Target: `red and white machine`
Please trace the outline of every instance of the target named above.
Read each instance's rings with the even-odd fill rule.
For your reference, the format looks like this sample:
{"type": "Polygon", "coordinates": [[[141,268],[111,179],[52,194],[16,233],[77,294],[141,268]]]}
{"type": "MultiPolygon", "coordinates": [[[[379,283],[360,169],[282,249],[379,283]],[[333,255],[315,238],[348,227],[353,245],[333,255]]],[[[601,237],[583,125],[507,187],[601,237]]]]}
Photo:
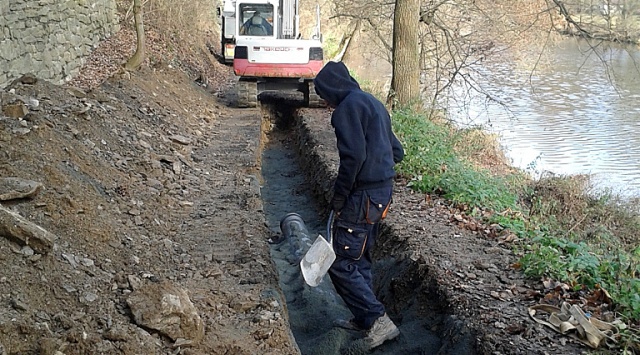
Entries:
{"type": "Polygon", "coordinates": [[[238,107],[256,107],[257,97],[261,92],[268,91],[296,90],[303,93],[307,105],[313,107],[321,105],[321,101],[315,92],[312,81],[323,66],[323,54],[320,29],[319,6],[316,7],[316,25],[310,39],[303,39],[300,30],[300,24],[298,0],[225,0],[221,16],[226,16],[222,27],[223,51],[228,54],[226,46],[231,47],[230,42],[224,43],[225,31],[228,35],[228,20],[233,19],[235,41],[233,63],[234,72],[239,78],[237,85],[238,107]]]}

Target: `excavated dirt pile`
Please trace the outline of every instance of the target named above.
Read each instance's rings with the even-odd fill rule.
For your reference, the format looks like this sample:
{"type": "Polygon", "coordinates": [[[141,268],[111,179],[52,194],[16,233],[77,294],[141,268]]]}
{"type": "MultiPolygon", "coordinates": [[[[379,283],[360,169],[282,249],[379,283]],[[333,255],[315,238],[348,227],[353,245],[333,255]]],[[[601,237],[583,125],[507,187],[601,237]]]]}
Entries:
{"type": "MultiPolygon", "coordinates": [[[[299,192],[314,195],[320,212],[325,205],[338,162],[327,110],[298,110],[276,101],[270,110],[232,108],[224,87],[206,90],[177,69],[166,66],[140,71],[125,79],[114,77],[90,92],[26,77],[0,92],[0,149],[0,354],[295,354],[300,352],[289,325],[289,313],[268,241],[275,236],[265,218],[262,195],[262,151],[276,116],[290,116],[291,126],[270,139],[286,140],[308,178],[299,192]]],[[[426,330],[440,336],[439,353],[529,354],[578,353],[586,349],[539,326],[528,317],[526,308],[542,296],[511,267],[514,260],[508,242],[469,230],[463,217],[455,216],[443,201],[410,191],[405,181],[397,180],[394,203],[376,251],[376,287],[391,316],[404,332],[398,342],[415,354],[424,351],[409,346],[426,330]]],[[[393,343],[381,347],[376,353],[390,353],[393,343]]]]}

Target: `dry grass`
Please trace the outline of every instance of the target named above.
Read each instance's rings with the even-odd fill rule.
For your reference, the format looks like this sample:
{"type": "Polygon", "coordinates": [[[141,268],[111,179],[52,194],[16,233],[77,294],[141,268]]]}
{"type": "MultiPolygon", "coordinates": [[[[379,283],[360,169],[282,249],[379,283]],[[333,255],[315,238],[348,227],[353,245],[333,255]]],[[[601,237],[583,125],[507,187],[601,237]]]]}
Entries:
{"type": "Polygon", "coordinates": [[[623,201],[612,195],[596,195],[587,192],[592,190],[589,176],[582,175],[569,177],[563,176],[548,175],[538,180],[533,183],[534,197],[531,208],[531,216],[553,216],[559,230],[564,231],[564,237],[572,236],[580,241],[617,246],[629,252],[633,251],[640,243],[640,236],[638,232],[640,228],[640,217],[637,212],[637,202],[631,201],[623,201]]]}
{"type": "MultiPolygon", "coordinates": [[[[535,218],[542,218],[553,223],[561,237],[573,237],[586,242],[617,246],[629,252],[633,251],[640,243],[640,200],[624,200],[612,194],[597,193],[588,175],[560,176],[549,173],[536,180],[527,179],[522,181],[530,181],[534,197],[531,203],[530,215],[535,218]]],[[[497,176],[504,176],[518,174],[518,170],[511,166],[500,145],[496,135],[488,134],[478,129],[462,130],[455,144],[456,152],[479,168],[485,169],[497,176]]]]}
{"type": "MultiPolygon", "coordinates": [[[[219,63],[208,48],[214,48],[219,44],[218,25],[215,15],[215,2],[194,1],[185,6],[182,2],[165,0],[149,0],[144,3],[144,22],[146,38],[146,57],[142,67],[154,68],[170,65],[181,68],[193,79],[207,85],[210,90],[214,91],[227,85],[231,76],[229,68],[219,63]]],[[[116,0],[117,9],[121,24],[121,30],[100,44],[87,59],[81,71],[69,84],[88,90],[97,87],[105,80],[120,71],[123,64],[136,50],[136,41],[132,10],[133,0],[116,0]]]]}
{"type": "Polygon", "coordinates": [[[191,43],[203,41],[205,37],[215,33],[219,33],[215,2],[210,0],[193,0],[186,2],[182,0],[148,0],[145,7],[146,19],[161,33],[166,36],[191,43]]]}
{"type": "MultiPolygon", "coordinates": [[[[207,0],[194,0],[187,2],[180,0],[145,0],[143,4],[145,33],[147,37],[147,59],[144,65],[152,67],[170,64],[175,66],[179,66],[194,78],[210,85],[217,86],[222,85],[229,75],[228,70],[217,62],[211,51],[219,49],[220,35],[219,25],[216,11],[217,1],[207,0]]],[[[128,31],[134,29],[133,18],[132,0],[116,0],[118,12],[120,16],[122,28],[128,31]]]]}
{"type": "Polygon", "coordinates": [[[511,166],[509,160],[506,156],[500,144],[498,135],[485,132],[480,129],[468,129],[460,132],[459,138],[454,147],[459,154],[472,163],[476,167],[490,171],[494,175],[502,176],[514,174],[519,171],[511,166]]]}

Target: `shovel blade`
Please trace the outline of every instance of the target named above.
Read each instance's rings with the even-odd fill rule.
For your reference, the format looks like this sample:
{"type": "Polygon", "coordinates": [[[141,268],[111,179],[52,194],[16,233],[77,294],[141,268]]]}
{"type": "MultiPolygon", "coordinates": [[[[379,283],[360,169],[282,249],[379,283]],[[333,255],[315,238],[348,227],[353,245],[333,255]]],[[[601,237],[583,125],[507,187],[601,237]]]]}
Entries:
{"type": "Polygon", "coordinates": [[[318,286],[336,258],[335,254],[331,245],[325,238],[319,235],[314,242],[301,261],[300,265],[303,277],[308,285],[314,287],[318,286]]]}

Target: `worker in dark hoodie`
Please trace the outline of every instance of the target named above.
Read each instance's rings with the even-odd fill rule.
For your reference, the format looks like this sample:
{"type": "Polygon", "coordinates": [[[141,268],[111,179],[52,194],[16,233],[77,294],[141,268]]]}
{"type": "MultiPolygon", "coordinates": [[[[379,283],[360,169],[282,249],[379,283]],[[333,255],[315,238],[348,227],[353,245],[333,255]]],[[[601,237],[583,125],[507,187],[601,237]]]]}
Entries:
{"type": "Polygon", "coordinates": [[[378,232],[379,222],[385,217],[391,203],[395,171],[393,166],[404,158],[404,151],[401,144],[392,131],[390,116],[384,105],[371,94],[363,91],[342,62],[328,62],[314,79],[315,90],[319,96],[335,109],[332,114],[331,123],[335,130],[340,161],[337,178],[334,184],[331,206],[335,214],[333,241],[336,259],[328,272],[335,288],[354,316],[351,320],[337,320],[336,325],[349,329],[366,331],[366,341],[371,349],[399,335],[399,330],[386,313],[384,307],[373,292],[371,254],[378,232]]]}

